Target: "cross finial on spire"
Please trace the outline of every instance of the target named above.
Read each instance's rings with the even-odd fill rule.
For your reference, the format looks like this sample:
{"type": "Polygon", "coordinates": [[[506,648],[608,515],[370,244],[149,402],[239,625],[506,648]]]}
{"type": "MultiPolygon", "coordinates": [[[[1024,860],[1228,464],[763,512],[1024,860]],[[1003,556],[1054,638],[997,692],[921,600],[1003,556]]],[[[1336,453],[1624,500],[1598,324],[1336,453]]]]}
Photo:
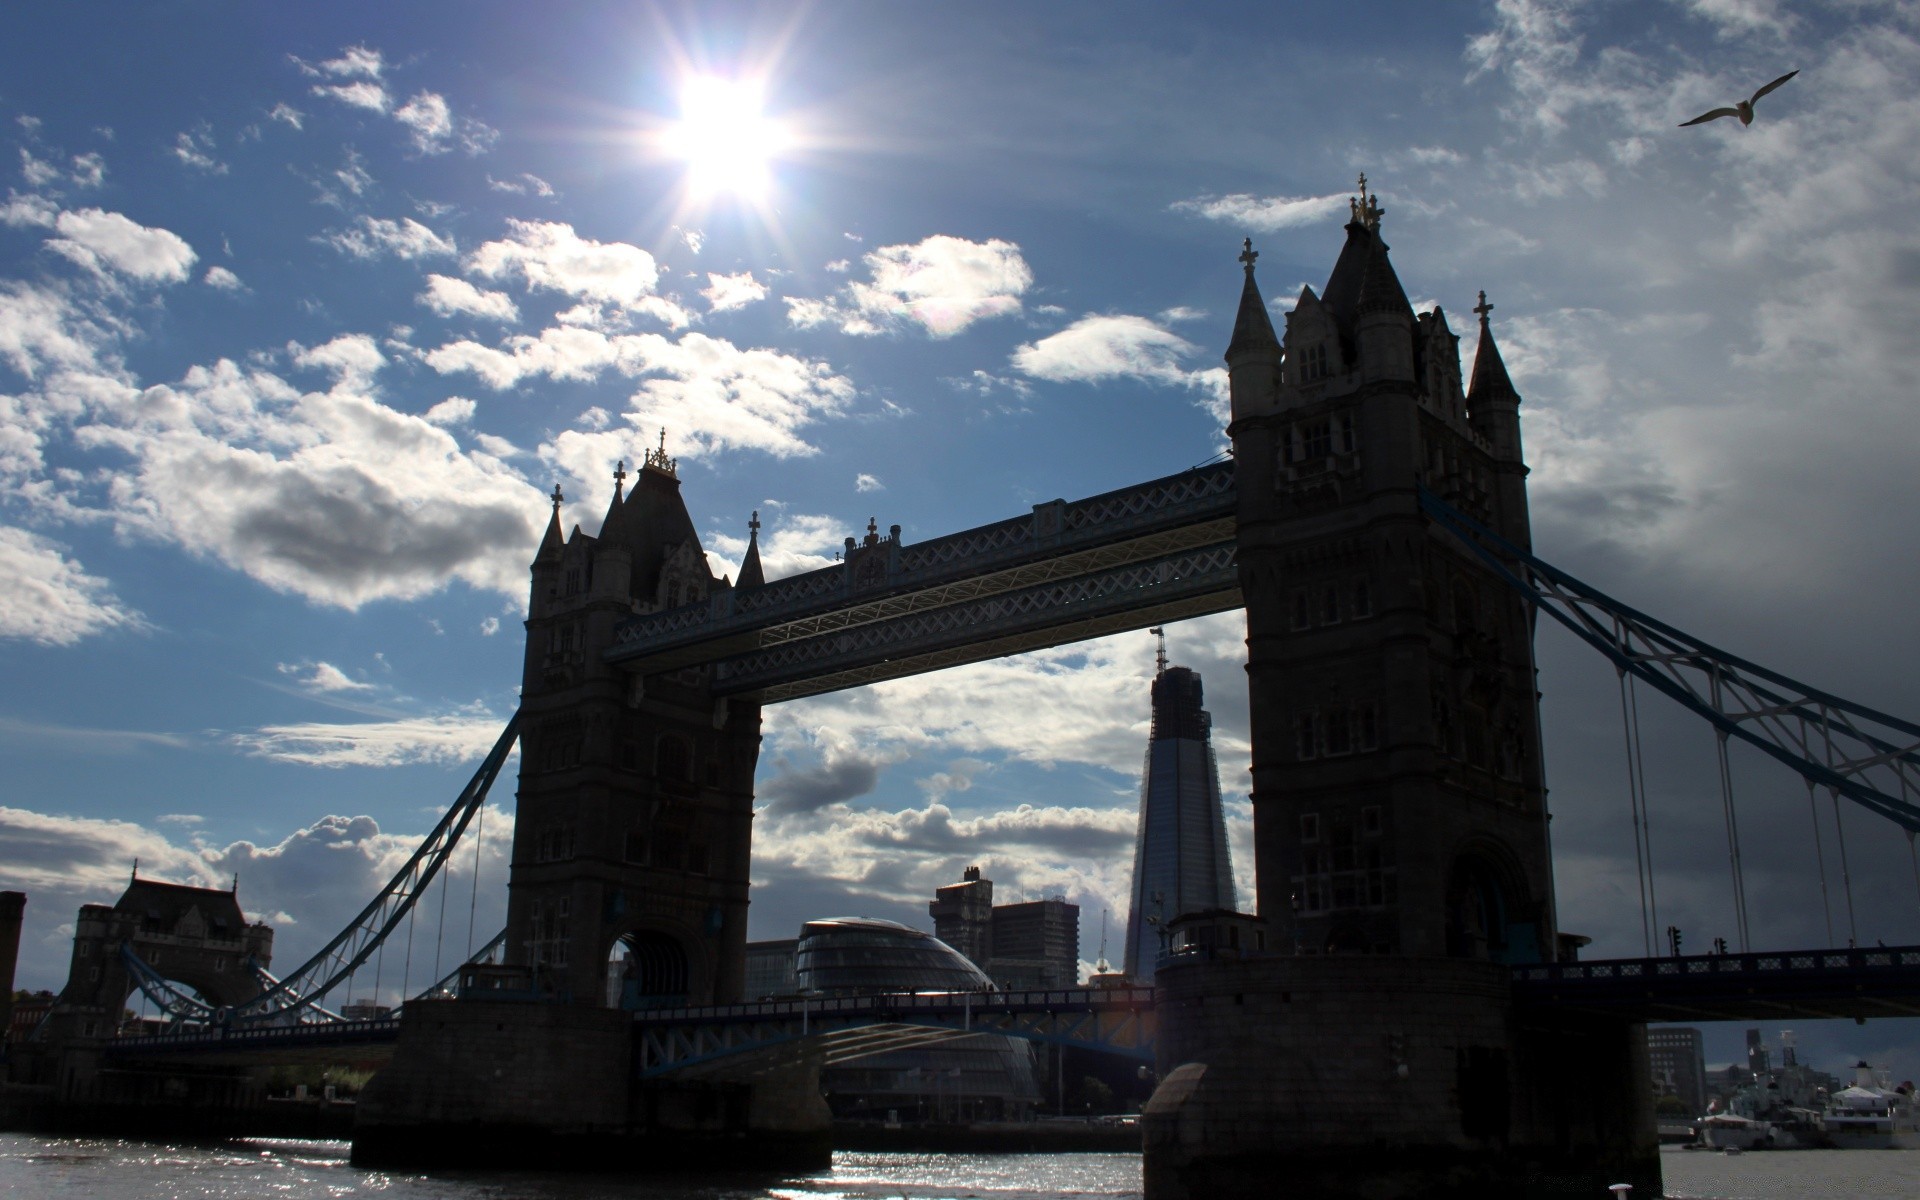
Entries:
{"type": "Polygon", "coordinates": [[[1488,323],[1488,314],[1493,310],[1494,306],[1487,302],[1486,292],[1482,290],[1478,292],[1479,303],[1472,311],[1478,315],[1483,326],[1488,323]]]}
{"type": "Polygon", "coordinates": [[[564,498],[560,487],[556,481],[553,491],[550,496],[555,514],[557,515],[564,498]]]}
{"type": "Polygon", "coordinates": [[[627,473],[624,468],[624,458],[617,462],[615,471],[613,474],[616,484],[617,489],[622,486],[627,475],[627,473]]]}
{"type": "Polygon", "coordinates": [[[750,540],[757,540],[757,533],[761,526],[756,508],[752,513],[749,523],[750,535],[750,540]]]}
{"type": "Polygon", "coordinates": [[[1362,171],[1357,180],[1359,197],[1350,199],[1351,219],[1370,231],[1378,233],[1380,220],[1383,210],[1378,203],[1377,197],[1369,194],[1367,176],[1362,171]]]}
{"type": "Polygon", "coordinates": [[[1250,236],[1243,239],[1243,250],[1237,260],[1244,264],[1245,269],[1250,276],[1259,253],[1252,249],[1250,236]]]}

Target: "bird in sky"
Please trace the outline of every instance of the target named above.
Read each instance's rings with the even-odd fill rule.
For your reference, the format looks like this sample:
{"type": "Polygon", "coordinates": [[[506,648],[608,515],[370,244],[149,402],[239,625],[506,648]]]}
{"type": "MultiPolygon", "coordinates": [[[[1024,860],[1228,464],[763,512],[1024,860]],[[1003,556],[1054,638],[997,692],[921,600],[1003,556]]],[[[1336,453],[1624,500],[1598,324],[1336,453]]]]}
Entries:
{"type": "Polygon", "coordinates": [[[1758,89],[1751,98],[1740,102],[1734,106],[1717,108],[1679,125],[1683,127],[1701,124],[1722,117],[1732,116],[1738,118],[1743,126],[1750,125],[1754,114],[1754,105],[1758,100],[1786,83],[1798,73],[1797,69],[1785,74],[1758,89]]]}

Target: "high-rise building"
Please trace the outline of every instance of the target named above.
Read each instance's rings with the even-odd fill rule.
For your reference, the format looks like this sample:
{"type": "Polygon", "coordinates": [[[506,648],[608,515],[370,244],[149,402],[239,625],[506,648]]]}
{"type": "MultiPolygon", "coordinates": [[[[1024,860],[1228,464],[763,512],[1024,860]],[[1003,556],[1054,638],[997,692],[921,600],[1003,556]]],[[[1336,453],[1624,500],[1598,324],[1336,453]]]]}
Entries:
{"type": "Polygon", "coordinates": [[[934,921],[936,938],[959,951],[1003,989],[1013,990],[1075,986],[1079,982],[1078,931],[1079,908],[1060,897],[1002,905],[993,904],[993,882],[983,877],[979,866],[968,866],[961,882],[938,888],[928,910],[934,921]]]}
{"type": "Polygon", "coordinates": [[[1646,1033],[1651,1071],[1657,1094],[1670,1094],[1679,1098],[1690,1114],[1700,1114],[1706,1111],[1707,1083],[1702,1034],[1697,1028],[1677,1026],[1651,1026],[1646,1033]]]}
{"type": "Polygon", "coordinates": [[[978,865],[965,868],[962,882],[938,888],[928,912],[933,919],[935,936],[984,970],[993,954],[993,882],[984,878],[978,865]]]}
{"type": "Polygon", "coordinates": [[[1145,762],[1124,962],[1125,975],[1142,982],[1151,980],[1167,945],[1167,923],[1187,913],[1235,908],[1235,895],[1219,787],[1217,766],[1210,739],[1210,716],[1204,708],[1200,675],[1188,668],[1167,666],[1163,642],[1152,690],[1152,728],[1145,762]]]}

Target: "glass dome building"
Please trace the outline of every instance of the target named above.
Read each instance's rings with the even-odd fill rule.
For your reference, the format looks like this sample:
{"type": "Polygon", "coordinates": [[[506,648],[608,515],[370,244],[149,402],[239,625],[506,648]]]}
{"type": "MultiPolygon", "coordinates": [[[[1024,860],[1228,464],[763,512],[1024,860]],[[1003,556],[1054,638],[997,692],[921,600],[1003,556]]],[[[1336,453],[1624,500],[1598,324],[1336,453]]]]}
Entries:
{"type": "MultiPolygon", "coordinates": [[[[1039,1102],[1032,1048],[1019,1038],[977,1033],[931,1045],[885,1051],[827,1068],[821,1079],[830,1106],[837,1117],[897,1118],[903,1121],[960,1121],[1022,1118],[1039,1102]]],[[[844,995],[902,991],[992,991],[996,985],[966,957],[932,935],[892,921],[858,916],[809,921],[802,929],[795,952],[795,985],[802,994],[844,995]]]]}

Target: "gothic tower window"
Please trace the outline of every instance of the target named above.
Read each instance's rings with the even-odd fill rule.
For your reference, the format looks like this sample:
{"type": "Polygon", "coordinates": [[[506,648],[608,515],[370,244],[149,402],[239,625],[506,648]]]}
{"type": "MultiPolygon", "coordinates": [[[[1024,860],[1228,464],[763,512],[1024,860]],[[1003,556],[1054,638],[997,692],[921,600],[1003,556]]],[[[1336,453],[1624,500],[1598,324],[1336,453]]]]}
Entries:
{"type": "Polygon", "coordinates": [[[670,734],[661,736],[656,745],[655,773],[658,779],[667,782],[689,784],[693,783],[693,757],[691,745],[684,737],[670,734]]]}

